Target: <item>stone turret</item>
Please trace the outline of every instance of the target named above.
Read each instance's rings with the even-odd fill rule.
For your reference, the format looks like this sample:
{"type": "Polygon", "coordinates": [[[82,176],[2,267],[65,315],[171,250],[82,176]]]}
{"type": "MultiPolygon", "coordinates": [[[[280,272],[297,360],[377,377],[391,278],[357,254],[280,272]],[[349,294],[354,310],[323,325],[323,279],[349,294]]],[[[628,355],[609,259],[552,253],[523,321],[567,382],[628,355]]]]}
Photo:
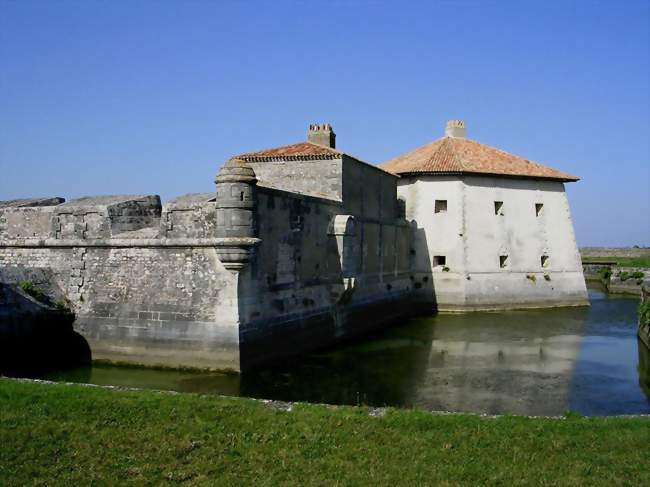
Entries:
{"type": "Polygon", "coordinates": [[[217,189],[216,206],[217,225],[216,230],[216,236],[220,241],[217,251],[220,260],[227,269],[237,272],[243,268],[250,260],[253,248],[260,241],[256,237],[256,189],[257,179],[252,168],[242,159],[232,158],[221,168],[215,180],[217,189]]]}

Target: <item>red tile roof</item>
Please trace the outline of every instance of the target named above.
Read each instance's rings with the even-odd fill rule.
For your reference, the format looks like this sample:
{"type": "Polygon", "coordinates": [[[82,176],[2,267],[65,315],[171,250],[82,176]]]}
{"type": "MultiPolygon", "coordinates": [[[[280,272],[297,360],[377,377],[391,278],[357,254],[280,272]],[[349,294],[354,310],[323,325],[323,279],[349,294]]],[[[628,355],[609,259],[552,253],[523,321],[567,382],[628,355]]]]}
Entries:
{"type": "Polygon", "coordinates": [[[465,138],[444,137],[384,163],[379,166],[390,172],[401,175],[412,174],[462,174],[467,173],[550,179],[565,181],[578,181],[579,177],[553,169],[506,152],[465,138]]]}
{"type": "Polygon", "coordinates": [[[235,156],[236,158],[251,162],[279,159],[299,160],[300,159],[320,159],[324,158],[328,159],[341,157],[343,153],[329,147],[308,142],[294,144],[253,152],[235,156]]]}

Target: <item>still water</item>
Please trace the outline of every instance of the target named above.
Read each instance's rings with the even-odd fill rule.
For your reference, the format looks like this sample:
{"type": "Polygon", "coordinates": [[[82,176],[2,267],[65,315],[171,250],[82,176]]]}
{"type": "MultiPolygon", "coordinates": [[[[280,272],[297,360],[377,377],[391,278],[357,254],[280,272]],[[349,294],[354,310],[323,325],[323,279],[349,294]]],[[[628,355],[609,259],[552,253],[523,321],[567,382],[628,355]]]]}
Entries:
{"type": "Polygon", "coordinates": [[[415,407],[432,410],[537,415],[558,415],[570,410],[587,415],[650,414],[650,353],[636,337],[638,298],[608,295],[597,288],[590,288],[591,307],[548,310],[446,315],[411,320],[358,342],[292,359],[258,372],[237,376],[217,374],[138,369],[99,365],[43,375],[44,379],[98,384],[309,402],[382,406],[415,407]]]}

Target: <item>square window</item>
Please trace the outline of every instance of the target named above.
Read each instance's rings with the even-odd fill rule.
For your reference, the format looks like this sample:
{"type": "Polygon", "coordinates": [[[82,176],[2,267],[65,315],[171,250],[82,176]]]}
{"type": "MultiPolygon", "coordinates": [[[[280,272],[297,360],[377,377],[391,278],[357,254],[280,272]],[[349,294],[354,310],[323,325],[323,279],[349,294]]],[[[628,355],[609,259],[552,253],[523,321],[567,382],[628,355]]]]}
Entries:
{"type": "Polygon", "coordinates": [[[506,268],[508,264],[508,255],[501,255],[500,257],[499,255],[499,260],[500,268],[506,268]]]}
{"type": "Polygon", "coordinates": [[[440,213],[447,212],[447,200],[435,200],[435,213],[440,213]]]}
{"type": "Polygon", "coordinates": [[[494,203],[494,207],[495,215],[499,215],[503,216],[504,215],[503,208],[503,202],[501,201],[495,201],[494,203]]]}
{"type": "Polygon", "coordinates": [[[543,255],[540,259],[541,267],[545,268],[548,267],[549,263],[549,256],[543,255]]]}
{"type": "Polygon", "coordinates": [[[535,203],[535,212],[537,217],[539,217],[542,212],[543,208],[543,203],[535,203]]]}
{"type": "Polygon", "coordinates": [[[442,266],[446,265],[446,256],[434,256],[433,259],[433,265],[436,266],[442,266]]]}

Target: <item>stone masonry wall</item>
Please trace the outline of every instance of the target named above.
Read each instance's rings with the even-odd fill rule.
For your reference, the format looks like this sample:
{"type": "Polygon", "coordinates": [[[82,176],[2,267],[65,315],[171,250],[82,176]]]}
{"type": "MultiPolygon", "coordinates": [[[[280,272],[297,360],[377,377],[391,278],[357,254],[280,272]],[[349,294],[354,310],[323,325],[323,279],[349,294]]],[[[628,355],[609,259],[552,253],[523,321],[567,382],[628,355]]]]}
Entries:
{"type": "Polygon", "coordinates": [[[162,212],[160,230],[160,235],[169,238],[209,238],[214,236],[216,231],[216,218],[215,197],[215,193],[197,193],[182,196],[170,201],[164,205],[162,212]]]}
{"type": "Polygon", "coordinates": [[[78,315],[74,327],[88,340],[95,359],[170,365],[193,365],[202,367],[239,370],[237,316],[237,277],[221,267],[213,247],[167,247],[162,243],[139,248],[136,244],[119,248],[96,246],[87,241],[88,247],[0,248],[0,281],[11,283],[31,280],[36,286],[52,295],[65,297],[78,315]]]}
{"type": "Polygon", "coordinates": [[[343,175],[341,158],[318,161],[288,161],[284,170],[295,176],[284,179],[292,192],[277,189],[283,169],[278,161],[260,163],[259,172],[269,177],[259,184],[255,206],[256,235],[261,241],[250,262],[240,273],[228,271],[219,259],[220,239],[216,237],[216,205],[213,194],[184,195],[161,207],[158,196],[129,196],[83,198],[42,208],[0,207],[0,282],[30,280],[53,296],[65,298],[78,315],[74,327],[89,343],[94,359],[239,370],[270,359],[319,346],[372,329],[407,313],[412,284],[409,275],[410,230],[406,221],[398,217],[395,176],[350,158],[343,175]],[[345,186],[346,199],[342,202],[344,177],[349,180],[345,186]]]}
{"type": "Polygon", "coordinates": [[[240,341],[243,366],[248,367],[277,356],[311,348],[367,331],[406,313],[411,289],[408,267],[410,229],[404,220],[367,218],[362,215],[345,215],[344,205],[337,201],[310,197],[258,187],[259,235],[262,241],[254,260],[241,276],[240,291],[240,341]]]}

